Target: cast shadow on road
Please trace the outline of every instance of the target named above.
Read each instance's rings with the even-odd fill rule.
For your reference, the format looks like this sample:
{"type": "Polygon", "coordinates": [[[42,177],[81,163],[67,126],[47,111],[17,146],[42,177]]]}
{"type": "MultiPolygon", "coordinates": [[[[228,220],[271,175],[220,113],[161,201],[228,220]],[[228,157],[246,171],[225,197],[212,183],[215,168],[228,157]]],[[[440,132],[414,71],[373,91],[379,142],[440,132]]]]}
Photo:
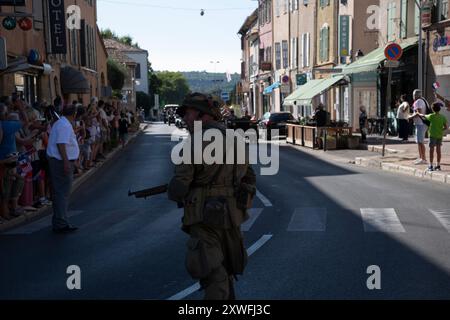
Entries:
{"type": "MultiPolygon", "coordinates": [[[[411,221],[407,211],[401,209],[396,212],[406,232],[364,232],[378,226],[363,221],[360,208],[399,208],[401,200],[386,196],[372,184],[365,170],[357,171],[342,165],[336,165],[292,148],[280,146],[280,172],[275,176],[258,176],[258,189],[273,202],[273,208],[266,208],[263,214],[267,218],[259,218],[254,227],[260,234],[273,233],[273,238],[260,252],[250,259],[248,272],[242,278],[238,286],[238,296],[247,299],[450,299],[450,280],[448,251],[440,249],[439,258],[429,252],[434,244],[449,248],[447,243],[431,242],[432,236],[438,235],[448,240],[448,233],[432,215],[424,224],[411,221]],[[325,213],[325,230],[288,231],[286,227],[292,223],[292,214],[296,212],[313,212],[318,209],[325,213]],[[368,290],[367,282],[373,271],[367,272],[370,266],[379,266],[381,277],[381,290],[368,290]],[[358,199],[360,192],[374,193],[372,202],[358,199]],[[270,283],[270,288],[254,289],[256,283],[270,283]]],[[[397,178],[387,177],[393,181],[397,178]]]]}

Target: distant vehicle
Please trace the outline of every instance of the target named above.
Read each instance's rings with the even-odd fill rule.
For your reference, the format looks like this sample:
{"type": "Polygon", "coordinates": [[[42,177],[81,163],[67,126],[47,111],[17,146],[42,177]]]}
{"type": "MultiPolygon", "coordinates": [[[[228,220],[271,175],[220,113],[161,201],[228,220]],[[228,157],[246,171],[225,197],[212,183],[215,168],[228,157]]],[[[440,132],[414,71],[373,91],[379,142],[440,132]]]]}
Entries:
{"type": "Polygon", "coordinates": [[[176,104],[169,104],[164,106],[163,115],[163,117],[164,123],[168,123],[169,127],[172,123],[175,124],[176,113],[176,109],[180,106],[176,104]]]}
{"type": "Polygon", "coordinates": [[[295,120],[293,116],[290,112],[277,112],[273,113],[267,112],[260,121],[258,125],[260,129],[266,130],[266,139],[270,141],[272,137],[271,134],[271,130],[279,129],[279,136],[286,136],[287,132],[287,123],[291,120],[295,120]]]}
{"type": "Polygon", "coordinates": [[[175,122],[175,126],[179,128],[179,129],[186,128],[186,125],[183,119],[179,117],[176,117],[175,122]]]}

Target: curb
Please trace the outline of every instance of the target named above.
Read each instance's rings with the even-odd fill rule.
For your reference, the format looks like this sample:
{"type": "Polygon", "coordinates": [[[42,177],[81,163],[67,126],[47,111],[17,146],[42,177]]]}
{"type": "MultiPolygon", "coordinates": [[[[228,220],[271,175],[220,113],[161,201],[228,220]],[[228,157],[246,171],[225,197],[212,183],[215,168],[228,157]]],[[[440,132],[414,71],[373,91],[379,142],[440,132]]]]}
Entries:
{"type": "MultiPolygon", "coordinates": [[[[27,212],[20,216],[3,224],[0,224],[0,234],[27,223],[51,214],[51,206],[45,206],[33,212],[27,212]]],[[[80,186],[90,178],[107,163],[118,153],[124,149],[119,146],[107,155],[105,160],[96,167],[87,172],[73,182],[71,194],[75,192],[80,186]]],[[[138,130],[135,134],[131,135],[126,145],[127,146],[136,138],[144,132],[151,124],[147,124],[138,130]]]]}
{"type": "Polygon", "coordinates": [[[355,164],[362,167],[373,168],[381,169],[382,170],[400,174],[418,178],[422,180],[426,180],[439,183],[450,184],[450,174],[441,173],[437,172],[428,172],[425,170],[412,167],[395,164],[394,163],[384,162],[380,159],[371,159],[359,157],[355,159],[355,164]]]}
{"type": "MultiPolygon", "coordinates": [[[[381,153],[382,153],[383,148],[382,146],[372,145],[368,145],[368,151],[372,152],[381,153]]],[[[385,148],[385,153],[390,154],[397,154],[402,152],[400,151],[395,149],[385,148]]]]}

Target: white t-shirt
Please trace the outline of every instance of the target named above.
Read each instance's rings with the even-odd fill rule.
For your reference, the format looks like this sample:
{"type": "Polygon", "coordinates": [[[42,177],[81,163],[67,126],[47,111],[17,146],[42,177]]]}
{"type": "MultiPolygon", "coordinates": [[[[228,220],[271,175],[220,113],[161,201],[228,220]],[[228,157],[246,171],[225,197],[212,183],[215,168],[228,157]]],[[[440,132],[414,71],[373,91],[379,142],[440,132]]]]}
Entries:
{"type": "Polygon", "coordinates": [[[404,101],[399,107],[397,113],[397,119],[406,120],[408,119],[409,113],[409,106],[408,102],[404,101]]]}
{"type": "Polygon", "coordinates": [[[67,156],[69,160],[77,160],[79,156],[79,148],[75,133],[71,124],[66,117],[61,117],[61,119],[55,122],[51,130],[47,150],[47,156],[55,158],[59,160],[63,160],[58,149],[57,144],[65,144],[67,156]]]}
{"type": "MultiPolygon", "coordinates": [[[[425,115],[426,113],[426,105],[423,99],[421,98],[414,102],[413,107],[414,112],[418,111],[421,114],[425,115]]],[[[424,125],[424,124],[420,117],[415,117],[414,119],[414,123],[416,126],[419,125],[424,125]]]]}

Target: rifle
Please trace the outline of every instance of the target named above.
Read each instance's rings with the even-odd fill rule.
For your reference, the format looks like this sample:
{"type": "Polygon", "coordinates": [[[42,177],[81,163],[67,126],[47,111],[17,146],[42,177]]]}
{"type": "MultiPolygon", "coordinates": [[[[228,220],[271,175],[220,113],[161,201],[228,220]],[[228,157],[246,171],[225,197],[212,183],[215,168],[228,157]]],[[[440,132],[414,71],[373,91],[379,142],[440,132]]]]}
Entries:
{"type": "MultiPolygon", "coordinates": [[[[168,191],[168,184],[164,184],[166,185],[162,185],[155,187],[141,190],[133,192],[129,191],[128,194],[129,198],[130,196],[134,196],[137,198],[143,198],[145,199],[152,196],[165,193],[168,191]]],[[[183,203],[178,203],[178,208],[182,208],[184,207],[183,203]]]]}
{"type": "Polygon", "coordinates": [[[128,194],[128,196],[134,196],[137,198],[142,198],[146,199],[148,197],[160,194],[166,193],[168,190],[168,184],[164,185],[163,185],[147,189],[145,189],[133,192],[129,191],[128,194]]]}

